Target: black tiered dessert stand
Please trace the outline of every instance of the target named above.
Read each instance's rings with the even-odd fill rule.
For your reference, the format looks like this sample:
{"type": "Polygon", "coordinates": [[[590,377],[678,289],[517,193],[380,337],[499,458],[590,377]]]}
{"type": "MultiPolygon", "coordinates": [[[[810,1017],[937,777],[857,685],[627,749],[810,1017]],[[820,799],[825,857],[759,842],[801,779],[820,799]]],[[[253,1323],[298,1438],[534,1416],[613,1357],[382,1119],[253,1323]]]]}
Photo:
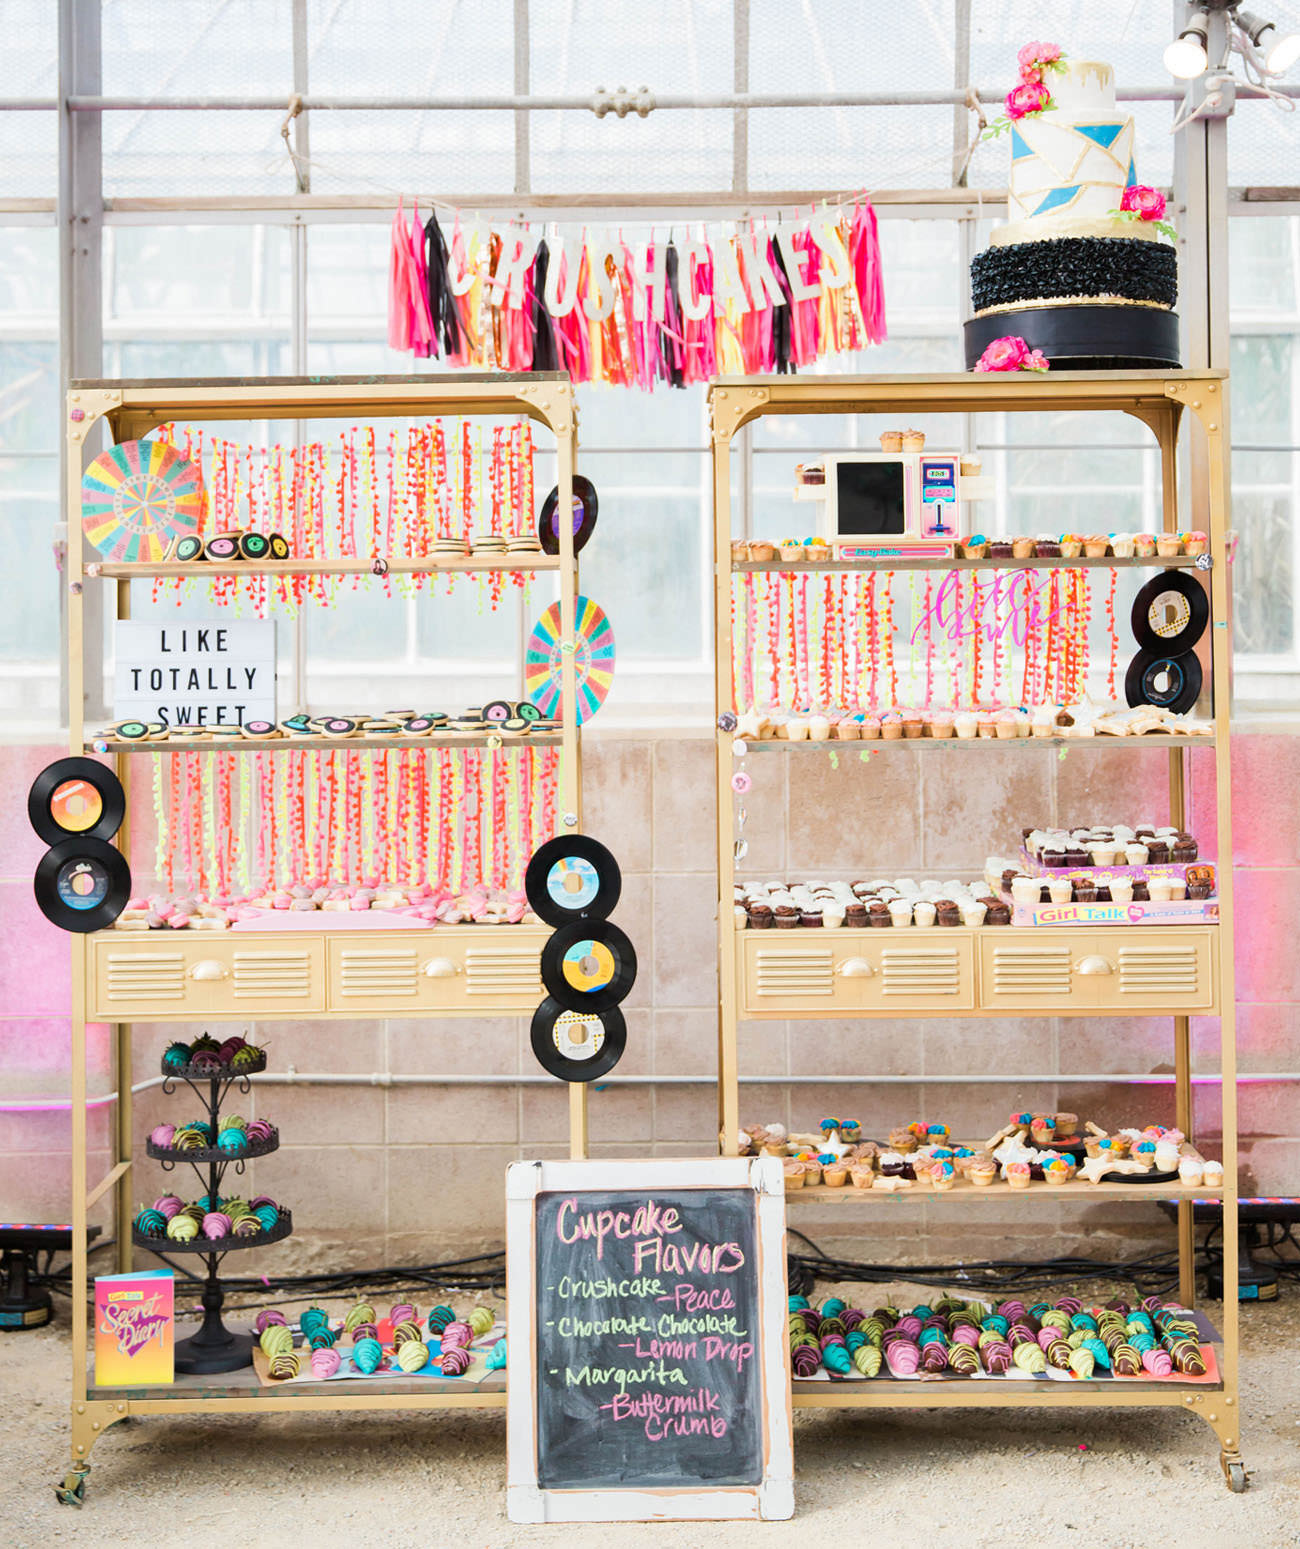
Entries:
{"type": "MultiPolygon", "coordinates": [[[[194,1254],[206,1260],[207,1276],[200,1299],[205,1314],[198,1332],[175,1344],[175,1372],[182,1374],[210,1375],[234,1371],[252,1364],[252,1335],[232,1333],[221,1320],[224,1292],[217,1269],[226,1252],[262,1247],[286,1238],[292,1233],[292,1213],[282,1208],[275,1226],[252,1237],[231,1236],[213,1241],[199,1237],[190,1242],[162,1241],[133,1229],[133,1243],[154,1252],[194,1254]]],[[[236,1071],[202,1062],[179,1067],[162,1066],[163,1090],[171,1096],[179,1080],[187,1084],[203,1104],[214,1137],[220,1134],[220,1109],[230,1088],[235,1085],[243,1096],[252,1092],[248,1077],[265,1068],[265,1055],[236,1071]]],[[[233,1164],[236,1174],[242,1174],[246,1161],[275,1152],[280,1144],[278,1133],[235,1154],[214,1146],[181,1151],[147,1142],[146,1152],[170,1172],[179,1161],[191,1164],[210,1198],[219,1199],[225,1173],[233,1164]]]]}

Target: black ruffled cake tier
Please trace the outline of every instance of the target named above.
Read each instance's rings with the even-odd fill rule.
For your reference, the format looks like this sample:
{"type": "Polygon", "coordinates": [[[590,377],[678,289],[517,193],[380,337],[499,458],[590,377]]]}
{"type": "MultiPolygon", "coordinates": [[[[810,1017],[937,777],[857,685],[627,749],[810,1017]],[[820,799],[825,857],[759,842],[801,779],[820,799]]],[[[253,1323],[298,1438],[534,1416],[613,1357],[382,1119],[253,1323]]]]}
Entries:
{"type": "Polygon", "coordinates": [[[1136,239],[1079,237],[1054,239],[990,248],[974,257],[971,265],[972,305],[976,314],[995,308],[1074,298],[1114,299],[1172,308],[1177,302],[1177,266],[1175,249],[1166,243],[1136,239]]]}

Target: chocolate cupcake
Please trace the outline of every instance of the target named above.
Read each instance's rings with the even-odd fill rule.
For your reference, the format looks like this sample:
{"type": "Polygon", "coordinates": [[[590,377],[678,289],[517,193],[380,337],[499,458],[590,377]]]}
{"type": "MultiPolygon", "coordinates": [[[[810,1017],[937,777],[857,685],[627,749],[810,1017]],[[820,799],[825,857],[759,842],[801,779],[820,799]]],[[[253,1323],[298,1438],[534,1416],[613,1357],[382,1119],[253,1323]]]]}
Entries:
{"type": "Polygon", "coordinates": [[[1198,852],[1197,842],[1191,834],[1180,834],[1174,843],[1172,851],[1173,860],[1180,864],[1189,864],[1197,860],[1198,852]]]}
{"type": "Polygon", "coordinates": [[[858,903],[846,906],[844,913],[844,924],[846,928],[859,929],[868,927],[868,912],[866,906],[858,903]]]}
{"type": "Polygon", "coordinates": [[[1155,865],[1166,864],[1170,861],[1170,852],[1168,843],[1163,839],[1153,836],[1147,841],[1149,864],[1155,865]]]}
{"type": "Polygon", "coordinates": [[[989,558],[1011,558],[1013,554],[1013,546],[1009,540],[995,539],[989,542],[989,558]]]}
{"type": "Polygon", "coordinates": [[[1113,902],[1109,885],[1099,883],[1096,887],[1096,896],[1095,901],[1099,903],[1108,903],[1113,902]]]}
{"type": "Polygon", "coordinates": [[[947,899],[936,900],[936,923],[942,927],[956,927],[962,925],[960,909],[955,901],[947,899]]]}
{"type": "Polygon", "coordinates": [[[986,926],[1009,926],[1011,922],[1011,911],[1010,906],[1003,902],[996,902],[988,906],[984,922],[986,926]]]}
{"type": "Polygon", "coordinates": [[[1065,864],[1069,867],[1085,867],[1090,864],[1091,858],[1087,850],[1076,844],[1072,844],[1065,852],[1065,864]]]}
{"type": "Polygon", "coordinates": [[[1212,893],[1212,884],[1206,881],[1196,881],[1187,883],[1187,897],[1198,901],[1208,899],[1212,893]]]}
{"type": "Polygon", "coordinates": [[[754,903],[749,906],[747,910],[749,926],[754,929],[762,929],[771,928],[773,924],[773,910],[769,905],[761,903],[754,903]]]}
{"type": "Polygon", "coordinates": [[[806,928],[823,928],[823,911],[819,908],[801,910],[800,918],[802,926],[806,928]]]}
{"type": "Polygon", "coordinates": [[[1150,901],[1149,887],[1147,881],[1141,878],[1134,878],[1132,897],[1134,902],[1145,902],[1150,901]]]}
{"type": "Polygon", "coordinates": [[[778,928],[790,929],[799,927],[800,922],[800,915],[798,910],[790,905],[777,905],[774,911],[775,923],[778,928]]]}
{"type": "Polygon", "coordinates": [[[1091,879],[1076,879],[1074,883],[1074,901],[1080,903],[1093,903],[1097,901],[1098,891],[1097,885],[1091,879]]]}
{"type": "Polygon", "coordinates": [[[883,900],[875,899],[868,907],[868,925],[873,928],[882,928],[889,927],[892,923],[887,904],[883,900]]]}

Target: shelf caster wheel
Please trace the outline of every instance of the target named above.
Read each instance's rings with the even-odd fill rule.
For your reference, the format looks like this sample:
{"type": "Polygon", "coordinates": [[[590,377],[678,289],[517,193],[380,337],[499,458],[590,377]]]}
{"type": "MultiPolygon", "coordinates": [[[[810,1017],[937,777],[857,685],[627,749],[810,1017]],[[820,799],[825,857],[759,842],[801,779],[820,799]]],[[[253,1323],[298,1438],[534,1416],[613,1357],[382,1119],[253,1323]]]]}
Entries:
{"type": "Polygon", "coordinates": [[[1226,1481],[1231,1492],[1236,1493],[1245,1493],[1248,1483],[1248,1475],[1243,1462],[1240,1457],[1230,1457],[1226,1455],[1221,1455],[1221,1463],[1226,1481]]]}
{"type": "Polygon", "coordinates": [[[70,1469],[61,1483],[54,1485],[56,1496],[61,1504],[79,1509],[84,1504],[86,1479],[89,1472],[89,1465],[79,1465],[70,1469]]]}

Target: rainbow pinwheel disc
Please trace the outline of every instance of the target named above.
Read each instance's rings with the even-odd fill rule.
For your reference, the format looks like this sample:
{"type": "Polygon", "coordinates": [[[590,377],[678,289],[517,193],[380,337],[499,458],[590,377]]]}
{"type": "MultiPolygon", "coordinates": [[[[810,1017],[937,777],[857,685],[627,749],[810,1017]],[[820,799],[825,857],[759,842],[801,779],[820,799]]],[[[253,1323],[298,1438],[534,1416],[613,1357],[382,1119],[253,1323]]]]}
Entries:
{"type": "MultiPolygon", "coordinates": [[[[615,672],[615,645],[612,627],[600,607],[584,595],[575,598],[575,649],[576,715],[580,726],[602,706],[615,672]]],[[[525,657],[525,693],[547,718],[558,717],[561,709],[562,663],[559,602],[555,602],[543,613],[530,636],[525,657]]]]}
{"type": "Polygon", "coordinates": [[[85,536],[107,560],[154,563],[162,560],[173,539],[196,531],[204,507],[200,467],[163,441],[147,439],[123,442],[98,455],[84,473],[82,484],[82,519],[85,536]]]}

